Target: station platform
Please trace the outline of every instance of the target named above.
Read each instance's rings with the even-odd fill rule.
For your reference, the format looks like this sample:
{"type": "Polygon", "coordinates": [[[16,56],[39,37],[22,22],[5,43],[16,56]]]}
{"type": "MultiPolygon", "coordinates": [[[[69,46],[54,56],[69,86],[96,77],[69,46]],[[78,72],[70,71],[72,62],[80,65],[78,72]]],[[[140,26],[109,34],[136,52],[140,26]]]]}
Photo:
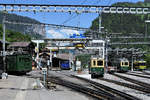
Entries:
{"type": "Polygon", "coordinates": [[[0,79],[0,100],[80,100],[89,100],[85,95],[81,94],[71,90],[71,89],[61,86],[56,86],[56,89],[54,90],[48,90],[43,87],[44,88],[39,88],[35,89],[34,86],[34,85],[37,81],[37,79],[31,78],[30,78],[27,76],[20,76],[8,75],[8,79],[0,79]]]}

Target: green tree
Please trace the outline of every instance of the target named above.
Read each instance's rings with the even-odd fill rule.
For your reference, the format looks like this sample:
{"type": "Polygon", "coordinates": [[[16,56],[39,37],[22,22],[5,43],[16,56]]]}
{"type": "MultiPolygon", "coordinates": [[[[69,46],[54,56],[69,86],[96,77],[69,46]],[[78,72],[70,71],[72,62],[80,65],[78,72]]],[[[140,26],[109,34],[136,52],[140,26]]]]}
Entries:
{"type": "MultiPolygon", "coordinates": [[[[10,42],[14,42],[27,41],[31,41],[31,36],[30,36],[27,34],[22,34],[22,33],[9,30],[6,30],[6,41],[10,42]]],[[[3,32],[2,25],[0,25],[0,38],[1,40],[3,36],[3,32]]]]}

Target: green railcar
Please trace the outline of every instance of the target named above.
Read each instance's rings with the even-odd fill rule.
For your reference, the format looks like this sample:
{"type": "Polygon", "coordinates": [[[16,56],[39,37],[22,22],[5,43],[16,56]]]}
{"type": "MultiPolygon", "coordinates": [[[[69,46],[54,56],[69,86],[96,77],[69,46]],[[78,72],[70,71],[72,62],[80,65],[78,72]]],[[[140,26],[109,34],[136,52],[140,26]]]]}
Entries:
{"type": "Polygon", "coordinates": [[[124,58],[123,59],[119,59],[117,63],[117,71],[120,72],[127,72],[129,69],[129,63],[128,59],[124,58]]]}
{"type": "Polygon", "coordinates": [[[103,77],[104,73],[104,59],[100,58],[91,58],[91,63],[90,68],[91,78],[99,77],[103,77]]]}
{"type": "Polygon", "coordinates": [[[134,64],[134,70],[142,70],[140,71],[145,70],[146,70],[147,66],[146,65],[146,61],[142,60],[136,60],[138,61],[134,61],[133,66],[134,64]]]}
{"type": "Polygon", "coordinates": [[[28,72],[32,70],[32,58],[30,54],[14,54],[12,55],[8,55],[6,59],[7,59],[6,62],[7,60],[6,64],[7,62],[7,72],[13,73],[16,72],[20,73],[24,73],[28,72]]]}

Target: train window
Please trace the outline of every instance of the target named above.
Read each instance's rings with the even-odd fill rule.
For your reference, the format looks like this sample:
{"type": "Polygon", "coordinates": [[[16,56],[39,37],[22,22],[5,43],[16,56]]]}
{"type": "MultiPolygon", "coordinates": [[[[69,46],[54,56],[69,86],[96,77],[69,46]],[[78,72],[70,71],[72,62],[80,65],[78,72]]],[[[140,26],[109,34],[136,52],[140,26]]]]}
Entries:
{"type": "Polygon", "coordinates": [[[99,60],[97,63],[98,66],[103,66],[103,61],[99,60]]]}
{"type": "Polygon", "coordinates": [[[128,65],[128,62],[125,62],[125,65],[128,65]]]}
{"type": "Polygon", "coordinates": [[[139,63],[139,66],[145,66],[147,64],[145,63],[139,63]]]}
{"type": "Polygon", "coordinates": [[[24,58],[25,63],[26,62],[30,62],[30,58],[24,58]]]}
{"type": "Polygon", "coordinates": [[[94,59],[93,63],[94,67],[96,65],[96,61],[94,59]]]}
{"type": "Polygon", "coordinates": [[[19,58],[19,62],[22,62],[21,58],[19,58]]]}

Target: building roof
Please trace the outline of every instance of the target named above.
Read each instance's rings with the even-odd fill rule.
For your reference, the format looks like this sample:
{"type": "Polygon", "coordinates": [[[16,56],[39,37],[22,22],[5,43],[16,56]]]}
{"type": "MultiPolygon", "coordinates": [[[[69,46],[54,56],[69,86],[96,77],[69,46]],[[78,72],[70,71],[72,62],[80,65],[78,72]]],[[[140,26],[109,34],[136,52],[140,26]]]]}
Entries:
{"type": "Polygon", "coordinates": [[[25,47],[29,46],[31,42],[14,42],[10,43],[9,47],[25,47]]]}
{"type": "Polygon", "coordinates": [[[64,53],[62,54],[57,54],[57,58],[59,58],[65,60],[69,60],[69,58],[73,58],[73,55],[72,54],[64,53]]]}

